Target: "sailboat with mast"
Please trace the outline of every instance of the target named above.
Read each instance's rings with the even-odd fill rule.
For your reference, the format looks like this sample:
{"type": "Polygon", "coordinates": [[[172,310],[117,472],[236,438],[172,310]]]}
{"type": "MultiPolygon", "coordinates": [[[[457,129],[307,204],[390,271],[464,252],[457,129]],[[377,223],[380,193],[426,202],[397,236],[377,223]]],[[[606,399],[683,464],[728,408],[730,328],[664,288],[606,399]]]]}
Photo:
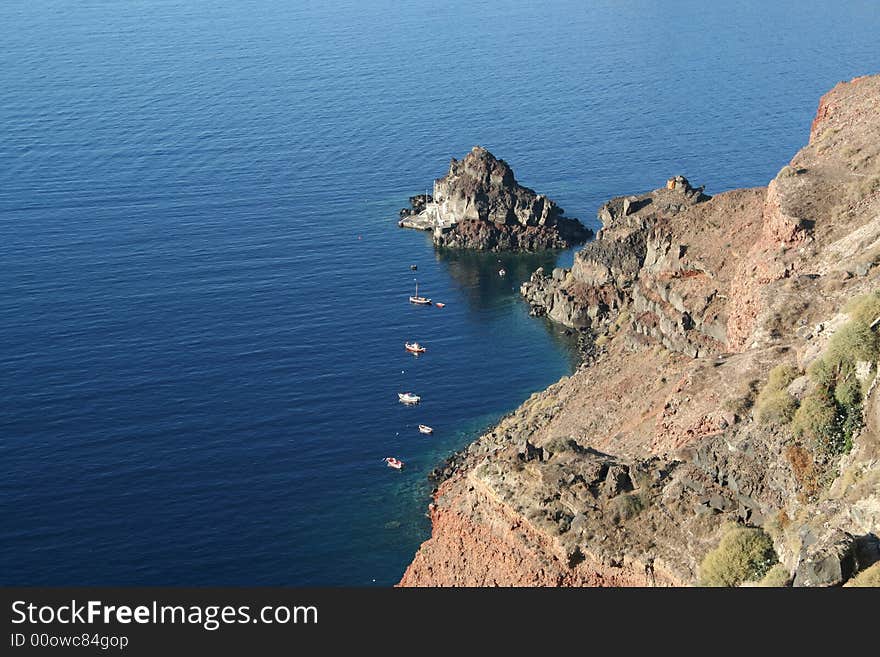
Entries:
{"type": "Polygon", "coordinates": [[[419,295],[418,287],[418,283],[416,280],[415,290],[415,294],[409,297],[409,301],[414,304],[421,305],[431,305],[432,301],[431,299],[419,295]]]}

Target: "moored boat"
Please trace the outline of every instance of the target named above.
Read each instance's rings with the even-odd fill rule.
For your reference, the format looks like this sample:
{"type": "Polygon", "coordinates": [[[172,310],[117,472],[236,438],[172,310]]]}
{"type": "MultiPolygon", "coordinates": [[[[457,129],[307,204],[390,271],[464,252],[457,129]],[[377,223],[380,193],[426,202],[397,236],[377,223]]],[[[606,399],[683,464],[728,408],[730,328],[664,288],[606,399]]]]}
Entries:
{"type": "Polygon", "coordinates": [[[420,433],[425,434],[432,434],[433,432],[433,428],[429,427],[429,426],[421,424],[419,424],[418,427],[420,433]]]}
{"type": "Polygon", "coordinates": [[[405,404],[415,404],[420,402],[420,396],[414,394],[410,392],[406,392],[404,393],[398,393],[399,401],[405,404]]]}
{"type": "Polygon", "coordinates": [[[405,349],[410,352],[414,354],[418,354],[426,352],[426,346],[421,345],[417,342],[411,342],[413,343],[405,342],[405,349]]]}
{"type": "Polygon", "coordinates": [[[418,282],[416,282],[415,290],[415,294],[409,297],[409,301],[414,304],[421,305],[431,305],[431,299],[419,295],[418,290],[418,282]]]}
{"type": "Polygon", "coordinates": [[[441,302],[437,302],[433,304],[433,305],[438,308],[442,308],[445,307],[446,304],[441,302]]]}
{"type": "Polygon", "coordinates": [[[387,457],[383,460],[387,463],[388,467],[394,468],[399,470],[403,468],[404,464],[401,460],[393,457],[387,457]]]}

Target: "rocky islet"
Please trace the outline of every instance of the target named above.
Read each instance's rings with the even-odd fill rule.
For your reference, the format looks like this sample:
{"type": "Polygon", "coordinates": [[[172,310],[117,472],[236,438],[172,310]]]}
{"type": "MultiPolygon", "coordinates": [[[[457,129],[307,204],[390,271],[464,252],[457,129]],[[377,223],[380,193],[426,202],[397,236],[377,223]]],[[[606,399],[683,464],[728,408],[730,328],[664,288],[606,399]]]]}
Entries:
{"type": "Polygon", "coordinates": [[[433,182],[433,193],[410,197],[410,207],[400,210],[399,226],[431,231],[434,243],[439,247],[476,249],[490,251],[537,251],[566,248],[588,240],[593,233],[576,219],[566,217],[562,209],[547,197],[519,184],[508,164],[480,146],[476,146],[461,160],[452,159],[446,176],[433,182]]]}

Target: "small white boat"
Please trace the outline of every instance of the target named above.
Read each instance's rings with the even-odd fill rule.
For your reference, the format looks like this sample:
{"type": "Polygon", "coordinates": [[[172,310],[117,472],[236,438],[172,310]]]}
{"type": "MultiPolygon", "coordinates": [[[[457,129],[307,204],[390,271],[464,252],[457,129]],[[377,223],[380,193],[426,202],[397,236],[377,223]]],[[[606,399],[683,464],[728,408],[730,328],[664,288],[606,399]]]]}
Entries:
{"type": "Polygon", "coordinates": [[[418,289],[418,283],[416,282],[415,290],[415,294],[409,297],[409,301],[414,304],[421,305],[431,305],[432,302],[430,298],[419,296],[418,289]]]}
{"type": "Polygon", "coordinates": [[[404,464],[401,460],[393,457],[387,457],[383,460],[387,463],[388,467],[394,468],[399,470],[403,468],[404,464]]]}
{"type": "Polygon", "coordinates": [[[420,433],[425,434],[432,434],[433,432],[433,428],[429,427],[429,426],[421,424],[419,424],[418,427],[420,433]]]}
{"type": "Polygon", "coordinates": [[[433,304],[433,305],[438,308],[442,308],[445,307],[446,304],[441,302],[437,302],[433,304]]]}
{"type": "Polygon", "coordinates": [[[498,272],[499,276],[503,276],[502,277],[506,275],[506,270],[502,268],[498,272]]]}
{"type": "Polygon", "coordinates": [[[409,352],[414,354],[418,354],[426,352],[426,347],[416,342],[411,343],[407,342],[405,344],[405,349],[409,352]]]}
{"type": "Polygon", "coordinates": [[[420,396],[414,394],[410,392],[406,392],[404,393],[398,393],[399,401],[405,404],[416,404],[420,402],[420,396]]]}

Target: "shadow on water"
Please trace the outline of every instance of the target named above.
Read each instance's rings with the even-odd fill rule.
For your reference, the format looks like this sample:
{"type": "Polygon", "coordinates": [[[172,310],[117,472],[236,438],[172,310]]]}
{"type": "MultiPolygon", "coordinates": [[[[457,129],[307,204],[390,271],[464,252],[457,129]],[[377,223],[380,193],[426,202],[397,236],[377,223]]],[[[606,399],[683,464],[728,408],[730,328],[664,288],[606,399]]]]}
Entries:
{"type": "Polygon", "coordinates": [[[435,256],[440,263],[444,265],[456,286],[463,292],[472,308],[485,308],[518,296],[520,284],[529,278],[537,268],[542,267],[547,271],[552,270],[560,252],[552,251],[537,253],[491,253],[458,249],[435,249],[435,256]],[[500,275],[502,269],[506,274],[500,275]]]}
{"type": "MultiPolygon", "coordinates": [[[[515,253],[511,252],[491,253],[461,249],[435,249],[435,256],[448,272],[452,281],[466,299],[472,311],[512,304],[521,304],[525,313],[528,306],[519,294],[520,285],[529,279],[536,269],[542,268],[549,274],[555,266],[570,266],[574,250],[540,252],[536,253],[515,253]],[[503,269],[504,275],[499,274],[503,269]]],[[[545,318],[534,318],[544,326],[554,343],[566,354],[572,368],[576,367],[580,359],[576,333],[545,318]]]]}
{"type": "Polygon", "coordinates": [[[582,357],[578,342],[578,333],[564,326],[551,321],[545,317],[535,318],[545,327],[552,340],[561,351],[565,354],[570,368],[573,372],[581,362],[582,357]]]}

